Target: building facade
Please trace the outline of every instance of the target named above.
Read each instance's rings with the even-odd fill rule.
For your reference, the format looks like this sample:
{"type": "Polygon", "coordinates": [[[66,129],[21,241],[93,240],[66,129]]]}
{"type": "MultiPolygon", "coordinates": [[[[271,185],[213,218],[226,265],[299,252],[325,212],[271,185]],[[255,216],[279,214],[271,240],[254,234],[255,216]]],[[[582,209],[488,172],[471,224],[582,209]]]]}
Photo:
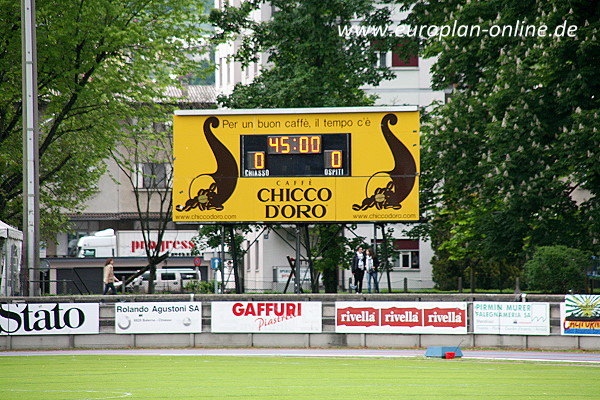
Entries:
{"type": "MultiPolygon", "coordinates": [[[[98,194],[86,204],[85,210],[78,214],[69,214],[74,230],[71,234],[58,234],[55,243],[49,243],[46,252],[48,259],[56,263],[57,259],[75,256],[77,239],[105,229],[113,229],[117,232],[141,230],[137,214],[134,191],[127,179],[114,160],[108,159],[108,173],[98,182],[98,194]]],[[[270,292],[294,291],[291,263],[298,253],[296,249],[296,229],[292,226],[271,226],[267,229],[259,229],[247,235],[244,246],[246,250],[241,274],[246,291],[270,292]]],[[[425,108],[435,101],[444,101],[445,93],[432,90],[430,68],[434,60],[426,60],[416,56],[404,61],[391,53],[381,53],[379,63],[390,67],[395,74],[395,79],[383,82],[377,87],[364,86],[365,93],[378,95],[377,105],[416,105],[425,108]]],[[[394,230],[394,247],[386,250],[393,267],[390,274],[380,274],[380,288],[390,287],[394,290],[432,288],[433,284],[431,277],[431,258],[433,253],[428,241],[410,239],[405,232],[411,226],[400,224],[386,224],[394,230]]],[[[219,45],[215,52],[215,86],[189,86],[184,92],[173,88],[171,94],[185,108],[214,108],[218,94],[230,94],[236,84],[248,84],[268,66],[266,54],[259,54],[258,61],[245,68],[231,58],[239,47],[239,41],[219,45]]],[[[384,250],[380,245],[381,232],[377,233],[374,223],[366,223],[343,233],[349,238],[362,237],[366,246],[376,247],[381,257],[384,250]]],[[[302,246],[300,251],[301,263],[300,274],[304,282],[303,288],[308,290],[309,270],[306,261],[308,257],[306,247],[302,246]]],[[[258,21],[270,19],[274,9],[269,5],[263,5],[260,10],[254,11],[253,18],[258,21]]],[[[339,290],[348,290],[351,276],[350,271],[341,269],[338,276],[339,290]]],[[[141,173],[137,184],[144,186],[144,168],[151,168],[154,175],[158,173],[156,168],[164,168],[166,173],[171,166],[139,165],[141,173]]],[[[171,222],[168,228],[176,230],[197,230],[198,224],[176,224],[171,222]]],[[[205,269],[212,259],[223,255],[212,250],[200,258],[205,269]]],[[[239,0],[215,0],[215,8],[222,8],[226,3],[239,6],[239,0]]],[[[214,272],[208,267],[205,280],[214,280],[214,272]]],[[[395,20],[400,22],[400,14],[395,13],[395,20]]],[[[190,264],[192,260],[186,257],[185,263],[190,264]]],[[[180,266],[176,262],[170,261],[172,266],[180,266]]],[[[225,279],[233,279],[230,273],[225,279]]]]}

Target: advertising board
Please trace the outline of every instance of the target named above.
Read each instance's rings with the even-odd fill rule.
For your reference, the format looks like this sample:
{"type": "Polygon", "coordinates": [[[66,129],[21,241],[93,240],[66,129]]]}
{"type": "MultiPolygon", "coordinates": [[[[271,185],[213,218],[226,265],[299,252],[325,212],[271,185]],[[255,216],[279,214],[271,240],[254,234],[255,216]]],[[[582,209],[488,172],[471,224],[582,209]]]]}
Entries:
{"type": "Polygon", "coordinates": [[[174,117],[174,147],[173,220],[183,222],[327,222],[414,221],[419,219],[419,113],[416,106],[374,107],[315,109],[212,110],[179,110],[174,117]]]}
{"type": "Polygon", "coordinates": [[[561,335],[567,335],[594,336],[600,336],[600,295],[566,295],[564,303],[561,303],[561,335]]]}
{"type": "Polygon", "coordinates": [[[211,302],[211,332],[216,333],[229,333],[233,332],[256,333],[268,333],[272,332],[285,333],[317,333],[322,331],[322,302],[249,302],[242,301],[238,302],[211,302]]]}
{"type": "Polygon", "coordinates": [[[466,314],[467,304],[462,302],[372,302],[336,302],[336,325],[335,332],[340,333],[396,333],[419,334],[467,334],[467,319],[466,314]]]}
{"type": "Polygon", "coordinates": [[[57,334],[61,335],[72,334],[99,334],[99,303],[60,303],[24,304],[0,304],[0,335],[42,335],[57,334]]]}
{"type": "MultiPolygon", "coordinates": [[[[187,257],[191,256],[194,245],[191,239],[199,234],[196,230],[164,230],[160,251],[160,255],[168,251],[171,256],[183,256],[187,257]]],[[[146,253],[144,237],[141,231],[122,231],[118,231],[117,240],[118,245],[117,254],[122,257],[145,257],[146,253]]],[[[158,231],[151,231],[149,234],[149,245],[151,249],[155,248],[157,244],[158,231]]]]}
{"type": "Polygon", "coordinates": [[[550,303],[501,302],[473,302],[473,322],[475,334],[530,335],[550,335],[550,303]]]}
{"type": "Polygon", "coordinates": [[[115,304],[115,332],[119,334],[158,333],[200,333],[202,329],[202,309],[201,302],[151,302],[139,303],[127,303],[115,304]]]}

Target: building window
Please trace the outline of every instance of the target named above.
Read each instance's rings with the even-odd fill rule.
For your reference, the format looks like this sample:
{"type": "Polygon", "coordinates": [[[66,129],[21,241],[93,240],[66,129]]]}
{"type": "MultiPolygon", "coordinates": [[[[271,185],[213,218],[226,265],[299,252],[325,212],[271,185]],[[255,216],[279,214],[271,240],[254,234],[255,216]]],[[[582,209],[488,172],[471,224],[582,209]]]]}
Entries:
{"type": "Polygon", "coordinates": [[[251,270],[250,262],[253,249],[249,242],[245,240],[244,244],[244,248],[248,249],[247,250],[244,255],[244,264],[247,272],[250,272],[251,270]]]}
{"type": "Polygon", "coordinates": [[[383,48],[381,41],[377,40],[371,41],[371,48],[373,49],[376,59],[374,63],[374,67],[379,68],[386,68],[388,65],[388,51],[383,48]]]}
{"type": "Polygon", "coordinates": [[[397,266],[401,269],[420,269],[419,262],[419,251],[401,251],[397,253],[397,266]]]}
{"type": "Polygon", "coordinates": [[[376,52],[377,62],[376,60],[375,67],[380,68],[386,68],[387,66],[387,52],[382,52],[376,52]]]}
{"type": "Polygon", "coordinates": [[[419,255],[419,244],[418,240],[401,239],[395,241],[394,246],[397,256],[394,266],[403,269],[415,269],[415,270],[420,268],[419,255]]]}
{"type": "Polygon", "coordinates": [[[260,248],[258,244],[255,244],[255,271],[260,271],[260,252],[259,254],[260,248]]]}
{"type": "Polygon", "coordinates": [[[167,121],[163,122],[153,122],[152,125],[152,130],[155,132],[160,133],[169,131],[172,126],[172,122],[170,121],[167,121]]]}
{"type": "MultiPolygon", "coordinates": [[[[410,54],[406,54],[398,55],[399,51],[392,51],[392,67],[419,67],[419,60],[418,55],[412,52],[410,54]]],[[[403,47],[402,44],[398,46],[399,49],[403,47]]]]}
{"type": "Polygon", "coordinates": [[[233,66],[233,62],[228,61],[224,61],[226,62],[226,85],[229,85],[231,82],[232,84],[231,77],[232,74],[231,74],[233,66]]]}
{"type": "Polygon", "coordinates": [[[392,67],[418,67],[419,65],[418,60],[418,56],[411,56],[406,60],[402,60],[398,54],[393,53],[392,56],[392,67]]]}
{"type": "Polygon", "coordinates": [[[145,163],[141,165],[141,170],[139,175],[138,184],[140,188],[149,189],[163,189],[168,187],[167,168],[166,164],[162,163],[145,163]]]}
{"type": "Polygon", "coordinates": [[[218,69],[218,84],[221,86],[225,85],[224,84],[223,78],[224,78],[223,70],[224,68],[224,62],[222,57],[220,57],[217,69],[218,69]]]}

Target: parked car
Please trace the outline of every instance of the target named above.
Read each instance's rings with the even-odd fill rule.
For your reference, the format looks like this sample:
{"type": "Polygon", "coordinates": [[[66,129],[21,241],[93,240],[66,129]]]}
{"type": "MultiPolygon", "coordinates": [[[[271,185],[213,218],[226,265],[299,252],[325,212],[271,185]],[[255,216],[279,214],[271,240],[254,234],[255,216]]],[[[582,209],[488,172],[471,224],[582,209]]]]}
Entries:
{"type": "MultiPolygon", "coordinates": [[[[173,268],[169,269],[156,269],[155,292],[181,292],[189,282],[201,280],[201,275],[199,269],[189,268],[173,268]]],[[[150,272],[145,272],[144,274],[134,280],[133,285],[134,291],[143,293],[147,293],[148,291],[149,278],[150,272]]]]}

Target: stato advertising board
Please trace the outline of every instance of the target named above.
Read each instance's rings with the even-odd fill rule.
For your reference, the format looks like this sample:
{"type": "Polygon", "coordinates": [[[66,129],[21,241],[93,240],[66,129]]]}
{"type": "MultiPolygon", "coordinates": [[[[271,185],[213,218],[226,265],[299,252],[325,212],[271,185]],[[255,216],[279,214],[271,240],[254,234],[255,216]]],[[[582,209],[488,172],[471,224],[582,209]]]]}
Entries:
{"type": "Polygon", "coordinates": [[[322,331],[322,302],[229,302],[211,302],[211,332],[216,333],[229,333],[233,332],[254,333],[318,333],[322,331]]]}
{"type": "Polygon", "coordinates": [[[459,302],[445,302],[441,303],[429,302],[336,302],[336,332],[341,333],[395,333],[418,334],[467,334],[467,303],[459,302]]]}
{"type": "Polygon", "coordinates": [[[179,110],[174,115],[174,149],[173,220],[183,222],[337,222],[414,221],[419,219],[419,180],[420,164],[419,141],[419,113],[416,106],[311,109],[205,110],[179,110]]]}
{"type": "Polygon", "coordinates": [[[24,304],[0,304],[0,335],[44,335],[55,334],[59,335],[72,334],[99,334],[99,303],[58,303],[24,304]]]}

